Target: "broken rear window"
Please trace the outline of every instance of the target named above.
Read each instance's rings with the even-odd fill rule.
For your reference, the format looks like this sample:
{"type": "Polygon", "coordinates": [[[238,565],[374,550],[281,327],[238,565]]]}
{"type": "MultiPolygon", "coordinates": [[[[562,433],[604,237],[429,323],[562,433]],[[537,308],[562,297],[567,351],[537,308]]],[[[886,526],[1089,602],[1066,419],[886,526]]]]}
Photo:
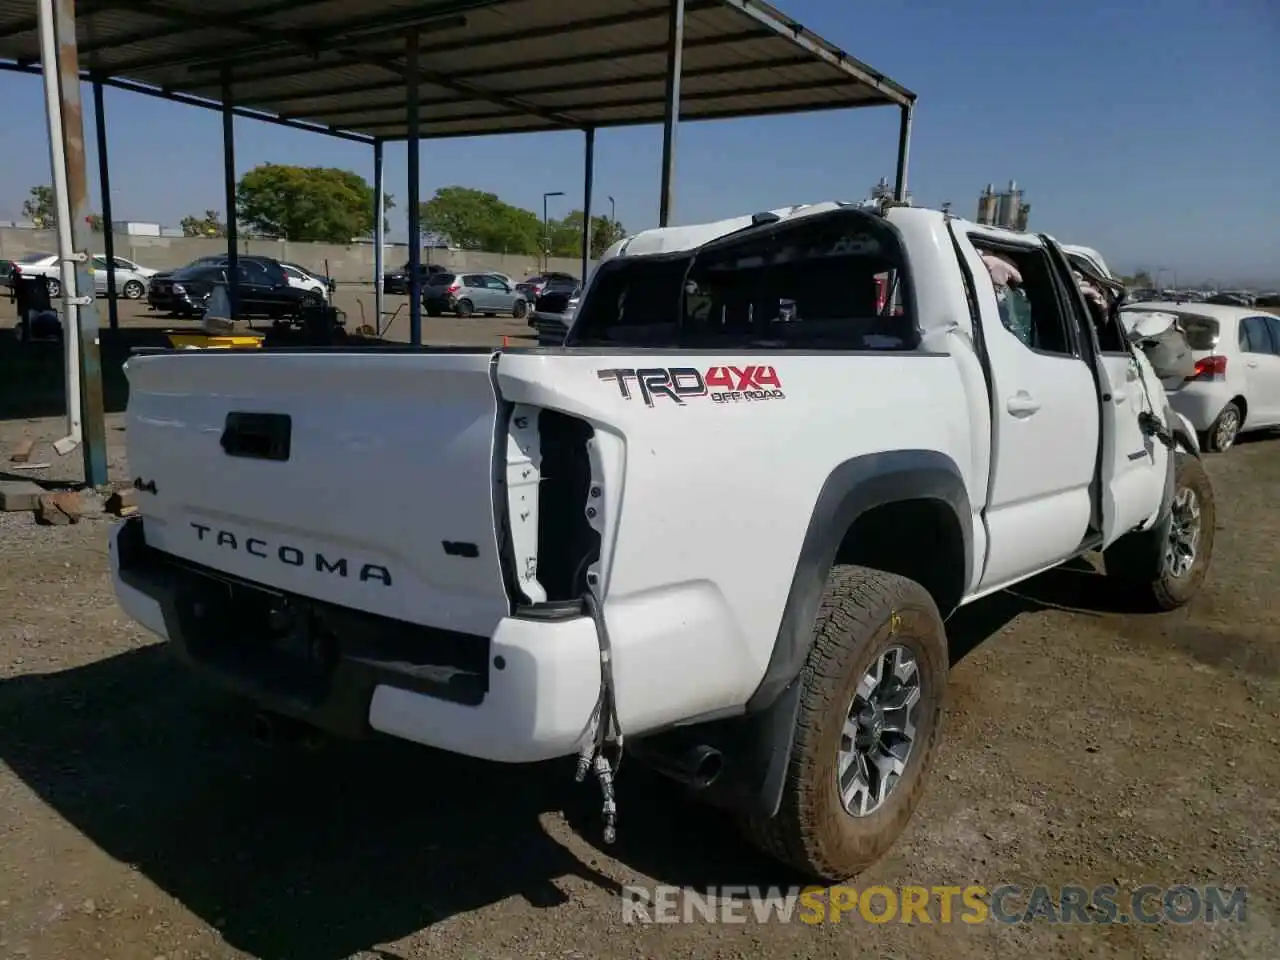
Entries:
{"type": "Polygon", "coordinates": [[[831,350],[907,350],[918,345],[907,271],[896,232],[880,217],[850,208],[742,230],[692,251],[671,255],[620,257],[602,264],[592,287],[581,304],[569,344],[831,350]]]}

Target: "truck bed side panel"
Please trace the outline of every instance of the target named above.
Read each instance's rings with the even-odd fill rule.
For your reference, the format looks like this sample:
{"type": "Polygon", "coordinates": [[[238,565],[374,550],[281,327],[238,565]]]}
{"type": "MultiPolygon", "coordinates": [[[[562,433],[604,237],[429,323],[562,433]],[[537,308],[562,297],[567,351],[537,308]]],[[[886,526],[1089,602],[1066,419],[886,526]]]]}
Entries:
{"type": "Polygon", "coordinates": [[[499,390],[507,400],[566,411],[594,423],[608,472],[603,483],[605,612],[615,652],[619,709],[624,729],[643,730],[744,704],[760,682],[769,661],[807,527],[822,486],[841,462],[880,451],[927,450],[945,454],[969,483],[970,409],[956,363],[949,355],[920,353],[727,355],[652,351],[631,355],[603,351],[571,350],[502,354],[498,369],[499,390]],[[766,383],[740,390],[719,386],[694,394],[696,378],[681,372],[679,382],[691,391],[678,403],[665,394],[646,397],[632,378],[625,397],[613,370],[696,371],[704,383],[726,377],[736,389],[749,370],[766,383]]]}

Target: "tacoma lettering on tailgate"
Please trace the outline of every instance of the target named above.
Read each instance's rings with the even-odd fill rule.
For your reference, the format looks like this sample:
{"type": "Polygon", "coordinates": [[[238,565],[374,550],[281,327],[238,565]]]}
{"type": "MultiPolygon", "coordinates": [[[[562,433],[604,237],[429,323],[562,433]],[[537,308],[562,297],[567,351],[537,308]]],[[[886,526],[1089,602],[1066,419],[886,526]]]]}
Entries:
{"type": "Polygon", "coordinates": [[[358,569],[344,557],[330,558],[318,552],[309,553],[289,544],[273,544],[261,538],[238,536],[233,532],[191,522],[199,541],[212,543],[219,548],[277,562],[294,567],[311,566],[315,572],[347,577],[352,570],[356,570],[356,576],[362,582],[377,581],[388,587],[392,585],[392,579],[388,569],[380,565],[365,563],[359,565],[358,569]]]}
{"type": "Polygon", "coordinates": [[[614,381],[624,400],[633,400],[633,389],[649,407],[655,406],[655,398],[662,398],[681,406],[689,399],[705,397],[716,403],[731,403],[786,399],[774,366],[748,366],[717,365],[704,370],[692,367],[652,368],[613,368],[596,371],[601,381],[614,381]]]}

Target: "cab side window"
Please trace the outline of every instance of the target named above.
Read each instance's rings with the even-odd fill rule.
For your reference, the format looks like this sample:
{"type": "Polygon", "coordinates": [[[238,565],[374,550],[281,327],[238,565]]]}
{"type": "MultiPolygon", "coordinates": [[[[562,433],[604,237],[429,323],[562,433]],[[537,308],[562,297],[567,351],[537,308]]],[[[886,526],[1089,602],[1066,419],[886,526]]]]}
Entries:
{"type": "Polygon", "coordinates": [[[985,259],[1011,264],[1014,271],[992,270],[992,279],[995,284],[1002,324],[1031,350],[1052,355],[1075,356],[1076,352],[1071,330],[1074,320],[1069,305],[1062,296],[1047,254],[1043,249],[1003,247],[998,249],[974,243],[985,259]]]}

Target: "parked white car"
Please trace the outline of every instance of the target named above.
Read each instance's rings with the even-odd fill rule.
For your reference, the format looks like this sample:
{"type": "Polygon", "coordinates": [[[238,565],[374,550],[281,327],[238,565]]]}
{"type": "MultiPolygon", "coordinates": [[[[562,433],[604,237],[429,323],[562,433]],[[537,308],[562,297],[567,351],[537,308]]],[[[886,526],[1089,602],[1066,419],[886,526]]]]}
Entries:
{"type": "Polygon", "coordinates": [[[328,278],[317,275],[296,264],[281,262],[282,266],[288,279],[289,285],[294,288],[305,290],[328,302],[330,291],[330,282],[328,278]]]}
{"type": "MultiPolygon", "coordinates": [[[[96,295],[106,295],[108,291],[108,273],[113,272],[117,296],[127,299],[141,299],[146,293],[149,279],[158,272],[153,269],[144,267],[130,260],[120,257],[114,257],[114,271],[109,271],[107,258],[103,255],[96,255],[90,260],[96,295]]],[[[28,255],[15,263],[15,275],[26,276],[40,276],[46,279],[50,297],[61,296],[61,280],[58,254],[37,252],[28,255]]]]}
{"type": "Polygon", "coordinates": [[[1229,450],[1241,432],[1280,427],[1280,317],[1255,308],[1194,302],[1145,302],[1124,309],[1124,315],[1155,311],[1177,315],[1196,360],[1195,376],[1179,384],[1164,384],[1172,408],[1185,417],[1203,437],[1203,445],[1218,452],[1229,450]]]}

